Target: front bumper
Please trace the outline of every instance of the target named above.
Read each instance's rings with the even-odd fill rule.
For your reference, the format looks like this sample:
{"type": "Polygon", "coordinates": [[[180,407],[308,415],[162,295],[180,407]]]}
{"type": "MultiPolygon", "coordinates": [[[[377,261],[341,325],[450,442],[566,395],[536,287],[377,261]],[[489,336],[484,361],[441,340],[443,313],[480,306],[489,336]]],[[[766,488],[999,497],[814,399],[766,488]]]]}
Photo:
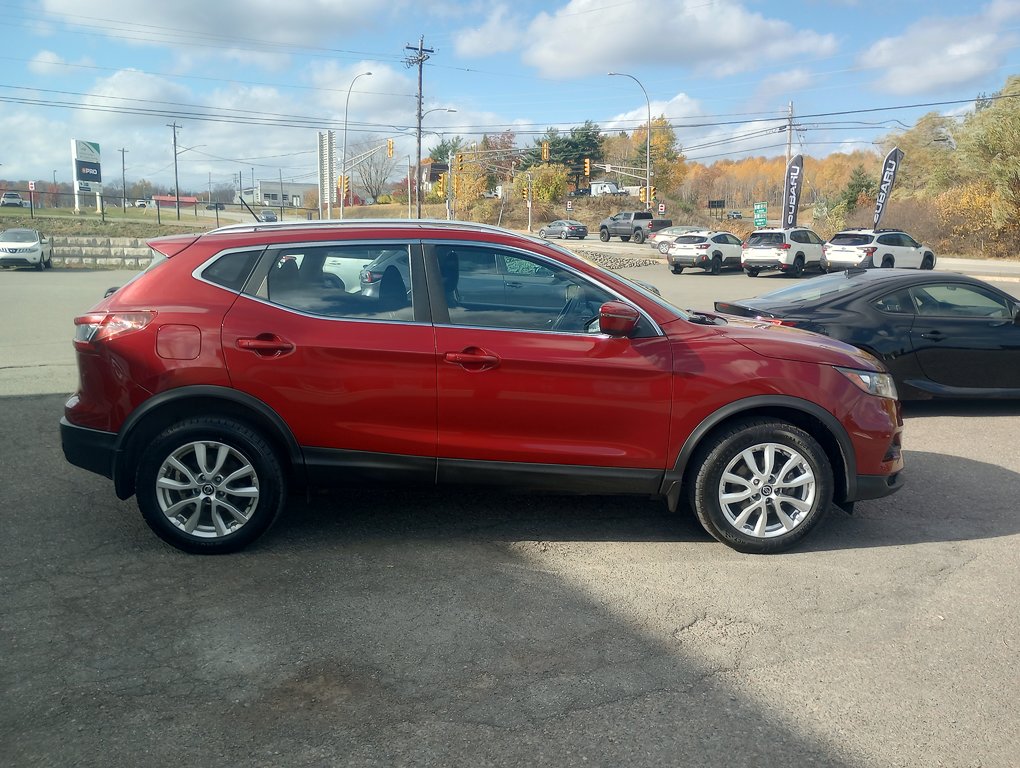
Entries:
{"type": "Polygon", "coordinates": [[[41,260],[41,255],[25,254],[27,255],[0,255],[0,267],[24,267],[35,266],[39,264],[41,260]]]}
{"type": "Polygon", "coordinates": [[[856,475],[856,491],[851,498],[846,501],[861,501],[881,498],[896,493],[903,485],[906,478],[902,470],[888,476],[856,475]]]}

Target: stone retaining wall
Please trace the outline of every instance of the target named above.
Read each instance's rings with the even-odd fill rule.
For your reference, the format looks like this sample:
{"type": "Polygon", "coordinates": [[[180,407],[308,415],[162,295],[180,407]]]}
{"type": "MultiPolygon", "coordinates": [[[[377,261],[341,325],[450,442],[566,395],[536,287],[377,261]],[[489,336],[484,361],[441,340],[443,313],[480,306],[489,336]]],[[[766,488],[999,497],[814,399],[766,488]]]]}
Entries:
{"type": "Polygon", "coordinates": [[[141,269],[147,266],[151,260],[151,252],[143,239],[93,236],[53,236],[51,239],[53,247],[53,266],[80,268],[141,269]]]}

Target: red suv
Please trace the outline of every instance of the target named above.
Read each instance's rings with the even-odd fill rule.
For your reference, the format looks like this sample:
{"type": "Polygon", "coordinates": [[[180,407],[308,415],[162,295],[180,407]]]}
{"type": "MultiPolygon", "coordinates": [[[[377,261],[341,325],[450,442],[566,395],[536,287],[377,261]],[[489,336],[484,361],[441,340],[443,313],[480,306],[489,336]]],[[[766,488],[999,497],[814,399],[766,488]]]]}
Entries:
{"type": "Polygon", "coordinates": [[[238,550],[264,533],[285,507],[288,493],[303,486],[386,481],[523,487],[550,491],[655,496],[694,512],[711,535],[742,552],[776,552],[791,546],[819,521],[834,501],[842,506],[892,493],[902,485],[901,418],[892,380],[874,358],[840,342],[783,326],[681,311],[649,290],[551,243],[488,226],[437,222],[351,221],[242,225],[150,241],[155,258],[145,271],[75,320],[80,388],[67,402],[60,433],[68,462],[111,478],[118,498],[136,497],[143,516],[157,535],[181,550],[210,553],[238,550]],[[371,292],[365,291],[361,275],[371,263],[379,273],[371,292]]]}

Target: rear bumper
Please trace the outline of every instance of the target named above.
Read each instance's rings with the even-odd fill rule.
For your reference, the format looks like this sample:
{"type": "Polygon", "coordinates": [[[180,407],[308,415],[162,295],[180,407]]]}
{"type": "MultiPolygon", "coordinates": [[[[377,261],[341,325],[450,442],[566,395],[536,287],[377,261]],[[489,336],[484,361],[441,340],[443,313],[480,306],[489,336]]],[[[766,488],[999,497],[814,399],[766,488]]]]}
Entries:
{"type": "Polygon", "coordinates": [[[61,444],[66,460],[73,465],[108,478],[113,478],[113,462],[115,451],[116,434],[77,426],[70,422],[63,416],[60,421],[61,444]]]}
{"type": "Polygon", "coordinates": [[[695,255],[684,255],[670,256],[670,262],[673,266],[688,267],[704,267],[710,265],[711,260],[706,254],[697,254],[695,255]]]}
{"type": "Polygon", "coordinates": [[[777,259],[769,259],[765,260],[744,260],[740,263],[744,270],[751,269],[763,271],[768,270],[776,270],[785,271],[792,268],[792,264],[788,264],[777,259]]]}

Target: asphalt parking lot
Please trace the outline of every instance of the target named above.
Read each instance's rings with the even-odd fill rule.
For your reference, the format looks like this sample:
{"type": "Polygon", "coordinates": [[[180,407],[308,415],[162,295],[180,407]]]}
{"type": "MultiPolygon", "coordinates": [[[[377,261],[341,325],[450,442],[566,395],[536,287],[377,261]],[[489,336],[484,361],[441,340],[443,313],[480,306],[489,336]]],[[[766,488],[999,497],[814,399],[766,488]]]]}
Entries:
{"type": "MultiPolygon", "coordinates": [[[[75,381],[70,319],[126,273],[0,272],[5,322],[0,329],[0,521],[0,764],[7,766],[868,766],[1016,766],[1020,668],[1020,448],[1018,403],[906,405],[907,486],[893,497],[859,504],[852,517],[837,509],[794,553],[768,557],[743,556],[709,539],[694,521],[671,516],[656,502],[620,498],[507,495],[369,487],[293,500],[277,527],[242,554],[210,558],[183,555],[152,536],[131,501],[116,501],[109,482],[64,463],[56,424],[75,381]]],[[[671,276],[663,265],[628,270],[686,307],[750,295],[777,286],[768,278],[671,276]]]]}

